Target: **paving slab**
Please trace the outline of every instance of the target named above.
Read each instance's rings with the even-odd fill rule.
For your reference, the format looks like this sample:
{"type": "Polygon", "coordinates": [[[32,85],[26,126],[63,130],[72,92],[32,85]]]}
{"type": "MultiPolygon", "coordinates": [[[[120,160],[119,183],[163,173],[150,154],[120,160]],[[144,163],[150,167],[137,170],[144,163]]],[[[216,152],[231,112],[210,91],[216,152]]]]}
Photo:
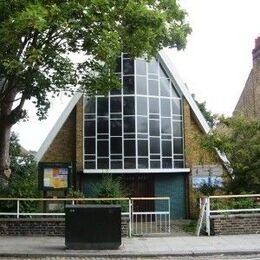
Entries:
{"type": "Polygon", "coordinates": [[[215,236],[209,237],[203,236],[199,237],[193,236],[169,237],[141,237],[123,238],[121,247],[116,250],[71,250],[65,248],[65,239],[61,237],[16,237],[12,236],[0,237],[0,257],[51,257],[55,256],[66,257],[80,257],[84,256],[93,257],[113,257],[117,258],[134,257],[153,257],[182,256],[194,256],[217,255],[225,254],[227,255],[238,254],[242,255],[251,254],[260,254],[260,234],[253,235],[237,235],[215,236]]]}

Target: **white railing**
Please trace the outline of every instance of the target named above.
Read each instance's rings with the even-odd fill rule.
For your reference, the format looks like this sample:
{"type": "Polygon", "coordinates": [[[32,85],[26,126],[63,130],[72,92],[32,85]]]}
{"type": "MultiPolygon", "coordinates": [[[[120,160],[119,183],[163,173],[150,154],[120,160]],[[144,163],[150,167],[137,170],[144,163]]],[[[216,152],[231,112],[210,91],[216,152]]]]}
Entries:
{"type": "MultiPolygon", "coordinates": [[[[199,235],[201,230],[202,226],[203,219],[205,219],[206,232],[210,237],[210,220],[214,218],[218,217],[221,215],[227,215],[231,213],[236,214],[246,213],[251,214],[255,213],[260,212],[260,194],[248,194],[246,195],[230,195],[212,196],[204,197],[200,198],[200,209],[203,214],[201,213],[199,217],[197,235],[199,235]],[[240,208],[220,208],[216,209],[212,208],[212,204],[214,208],[216,200],[224,199],[225,200],[236,199],[240,200],[244,198],[245,199],[246,198],[251,199],[254,203],[254,207],[250,207],[246,208],[242,207],[240,208]]],[[[225,203],[222,204],[225,205],[225,203]]],[[[232,207],[232,203],[231,206],[232,207]]]]}
{"type": "Polygon", "coordinates": [[[131,222],[132,224],[131,231],[132,229],[132,234],[136,235],[155,234],[170,233],[170,197],[153,197],[151,198],[132,198],[132,218],[131,222]],[[139,203],[144,201],[153,201],[153,206],[156,208],[160,208],[160,210],[146,211],[139,211],[135,209],[135,205],[139,202],[139,203]],[[159,202],[160,204],[156,206],[156,202],[159,202]]]}
{"type": "Polygon", "coordinates": [[[0,198],[0,204],[5,203],[14,203],[16,204],[12,207],[16,210],[13,212],[0,212],[0,216],[10,216],[18,218],[25,216],[32,217],[38,216],[59,217],[64,217],[65,215],[64,209],[66,204],[70,204],[74,205],[76,203],[80,204],[97,203],[110,203],[115,204],[125,203],[125,210],[121,212],[122,216],[127,216],[129,223],[129,235],[135,234],[136,235],[154,233],[161,233],[170,232],[170,197],[152,197],[147,198],[143,197],[141,198],[0,198]],[[150,211],[152,212],[135,211],[135,205],[134,201],[153,201],[155,205],[155,201],[163,201],[163,200],[167,202],[167,209],[164,211],[150,211]],[[27,203],[29,202],[41,203],[41,205],[36,212],[23,212],[22,209],[23,203],[27,203]],[[149,221],[149,225],[153,227],[156,226],[156,229],[143,229],[144,225],[143,217],[146,219],[145,225],[147,226],[149,221]],[[57,205],[56,209],[52,210],[48,209],[48,202],[50,206],[51,205],[57,205]],[[140,229],[136,229],[137,225],[141,227],[140,229]],[[143,216],[140,218],[136,216],[143,216]],[[134,226],[132,222],[132,221],[134,221],[134,226]]]}

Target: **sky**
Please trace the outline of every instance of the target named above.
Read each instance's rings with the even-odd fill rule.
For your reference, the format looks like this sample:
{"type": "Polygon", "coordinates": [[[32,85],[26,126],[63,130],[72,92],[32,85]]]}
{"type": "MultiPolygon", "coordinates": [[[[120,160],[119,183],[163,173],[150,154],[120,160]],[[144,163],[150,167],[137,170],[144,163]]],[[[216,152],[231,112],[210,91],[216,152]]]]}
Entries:
{"type": "MultiPolygon", "coordinates": [[[[228,116],[231,115],[242,91],[252,66],[252,50],[254,47],[254,41],[260,34],[260,0],[179,0],[180,5],[187,11],[188,15],[187,19],[192,27],[192,33],[188,38],[186,49],[183,51],[169,50],[168,52],[179,74],[191,93],[195,94],[197,100],[201,102],[206,102],[206,106],[211,112],[228,116]]],[[[35,110],[32,104],[27,103],[26,108],[28,109],[29,119],[25,122],[21,122],[13,127],[13,131],[18,133],[21,145],[26,149],[37,151],[45,139],[58,118],[66,106],[69,100],[66,96],[62,95],[51,102],[52,106],[48,114],[48,119],[43,121],[38,121],[35,115],[35,110]]]]}

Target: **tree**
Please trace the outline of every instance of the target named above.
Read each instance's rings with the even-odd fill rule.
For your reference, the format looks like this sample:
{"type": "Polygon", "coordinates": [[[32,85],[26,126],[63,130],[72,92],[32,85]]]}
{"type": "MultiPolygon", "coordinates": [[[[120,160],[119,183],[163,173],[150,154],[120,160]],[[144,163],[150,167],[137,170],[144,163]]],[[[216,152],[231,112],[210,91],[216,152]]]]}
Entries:
{"type": "Polygon", "coordinates": [[[228,160],[227,167],[233,171],[226,183],[226,191],[236,194],[243,193],[259,193],[260,189],[260,120],[247,119],[242,117],[233,117],[231,118],[220,118],[218,126],[212,131],[204,141],[205,145],[210,148],[217,148],[218,150],[226,155],[228,160]]]}
{"type": "MultiPolygon", "coordinates": [[[[33,156],[29,154],[25,154],[21,152],[21,147],[19,143],[19,137],[13,132],[10,139],[10,157],[11,161],[10,166],[12,170],[12,174],[9,180],[9,185],[7,186],[0,182],[0,197],[31,197],[37,197],[41,195],[40,191],[38,190],[37,167],[36,163],[33,158],[33,156]]],[[[37,208],[37,203],[33,202],[22,202],[21,205],[22,211],[31,211],[37,208]]],[[[1,206],[1,210],[4,211],[15,210],[17,205],[12,202],[7,202],[1,206]]]]}
{"type": "Polygon", "coordinates": [[[0,177],[5,178],[10,175],[8,150],[11,127],[26,116],[26,112],[23,107],[26,100],[31,100],[35,103],[39,119],[45,118],[50,104],[48,93],[57,94],[61,91],[72,92],[79,89],[89,94],[98,92],[106,93],[108,89],[119,85],[117,78],[111,71],[115,70],[116,56],[123,51],[128,53],[131,57],[144,56],[150,57],[155,55],[158,50],[166,46],[181,49],[185,47],[186,37],[191,31],[190,27],[185,21],[186,14],[174,0],[124,0],[120,1],[110,0],[14,0],[2,0],[0,4],[0,80],[0,177]],[[72,62],[71,54],[84,55],[84,60],[72,62]]]}
{"type": "Polygon", "coordinates": [[[207,122],[210,127],[213,127],[215,124],[216,118],[217,120],[217,115],[212,113],[212,112],[208,110],[206,106],[206,102],[205,101],[201,103],[202,102],[197,101],[194,94],[192,94],[192,96],[201,112],[207,122]]]}

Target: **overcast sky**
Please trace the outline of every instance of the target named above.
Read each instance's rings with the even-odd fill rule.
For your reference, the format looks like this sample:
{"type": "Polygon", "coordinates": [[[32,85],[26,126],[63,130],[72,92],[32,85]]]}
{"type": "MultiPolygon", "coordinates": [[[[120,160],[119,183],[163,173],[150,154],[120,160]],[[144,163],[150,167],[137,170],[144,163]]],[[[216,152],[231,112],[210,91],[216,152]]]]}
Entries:
{"type": "MultiPolygon", "coordinates": [[[[241,93],[252,66],[252,56],[251,52],[254,47],[254,39],[260,35],[260,0],[180,0],[179,2],[184,9],[188,12],[188,21],[190,22],[193,32],[189,37],[187,46],[185,50],[179,52],[171,50],[169,54],[175,64],[177,70],[182,79],[187,85],[191,93],[194,93],[199,101],[206,101],[208,109],[215,113],[227,115],[231,115],[234,108],[241,93]]],[[[30,120],[26,122],[21,122],[12,129],[19,134],[20,142],[26,149],[37,150],[44,140],[69,100],[65,96],[61,96],[52,102],[52,107],[49,112],[49,116],[47,120],[39,122],[34,116],[35,112],[32,105],[28,104],[30,120]]]]}

